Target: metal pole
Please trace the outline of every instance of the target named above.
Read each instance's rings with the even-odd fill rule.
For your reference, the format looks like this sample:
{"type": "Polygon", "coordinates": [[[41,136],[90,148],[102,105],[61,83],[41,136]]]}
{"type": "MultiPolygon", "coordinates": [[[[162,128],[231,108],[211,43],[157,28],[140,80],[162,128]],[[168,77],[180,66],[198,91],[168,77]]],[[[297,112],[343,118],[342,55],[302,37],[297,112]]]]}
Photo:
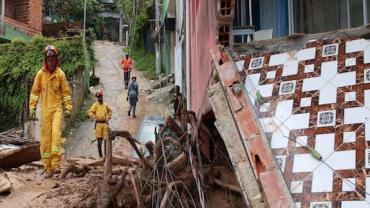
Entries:
{"type": "Polygon", "coordinates": [[[121,10],[120,14],[119,25],[119,43],[122,44],[123,44],[123,13],[121,10]]]}
{"type": "Polygon", "coordinates": [[[155,8],[156,18],[156,22],[155,26],[157,34],[157,40],[155,44],[156,56],[156,73],[157,77],[159,75],[161,70],[160,65],[161,67],[160,52],[160,21],[160,15],[159,0],[155,0],[155,8]]]}
{"type": "Polygon", "coordinates": [[[363,0],[363,11],[364,25],[367,25],[368,21],[368,17],[367,4],[367,0],[363,0]]]}
{"type": "Polygon", "coordinates": [[[191,69],[190,65],[191,61],[190,56],[190,18],[190,0],[185,0],[186,4],[185,6],[186,8],[186,14],[185,16],[186,18],[185,22],[186,26],[186,38],[185,42],[186,46],[186,87],[187,105],[187,109],[191,110],[191,88],[192,90],[191,81],[191,69]]]}
{"type": "Polygon", "coordinates": [[[5,0],[2,0],[1,5],[1,12],[0,27],[0,34],[1,34],[5,33],[4,29],[4,25],[5,9],[5,0]]]}
{"type": "Polygon", "coordinates": [[[347,24],[348,28],[351,28],[351,23],[350,8],[350,2],[349,1],[351,0],[347,0],[346,2],[347,8],[347,24]]]}
{"type": "Polygon", "coordinates": [[[289,34],[293,34],[294,32],[294,25],[293,10],[293,2],[292,0],[288,0],[288,14],[289,30],[289,34]]]}
{"type": "MultiPolygon", "coordinates": [[[[252,5],[252,0],[249,0],[249,15],[250,21],[249,22],[251,27],[253,24],[253,20],[252,5]]],[[[243,10],[245,9],[243,8],[242,8],[243,10]]]]}
{"type": "Polygon", "coordinates": [[[84,0],[84,18],[83,33],[83,38],[85,41],[86,33],[86,1],[88,0],[84,0]]]}

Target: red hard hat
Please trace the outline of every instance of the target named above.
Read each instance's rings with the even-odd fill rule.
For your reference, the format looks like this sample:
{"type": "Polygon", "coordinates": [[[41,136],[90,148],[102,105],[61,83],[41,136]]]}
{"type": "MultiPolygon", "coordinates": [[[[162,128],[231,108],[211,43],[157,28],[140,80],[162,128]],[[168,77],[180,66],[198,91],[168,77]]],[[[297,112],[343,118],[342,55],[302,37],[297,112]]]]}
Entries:
{"type": "Polygon", "coordinates": [[[45,57],[52,56],[58,56],[58,53],[56,48],[54,48],[56,47],[52,45],[48,45],[48,47],[47,45],[44,51],[45,55],[45,57]]]}
{"type": "Polygon", "coordinates": [[[95,95],[97,96],[95,97],[103,97],[103,91],[102,90],[98,90],[95,95]]]}

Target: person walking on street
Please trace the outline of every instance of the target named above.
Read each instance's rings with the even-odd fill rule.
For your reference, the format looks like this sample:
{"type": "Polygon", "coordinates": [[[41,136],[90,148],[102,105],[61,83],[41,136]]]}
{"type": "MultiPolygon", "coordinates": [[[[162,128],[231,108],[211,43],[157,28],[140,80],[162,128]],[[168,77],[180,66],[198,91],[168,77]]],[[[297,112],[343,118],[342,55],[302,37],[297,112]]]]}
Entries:
{"type": "Polygon", "coordinates": [[[104,156],[106,153],[106,140],[108,137],[109,129],[108,125],[108,121],[110,120],[112,115],[112,111],[110,107],[107,103],[103,102],[103,91],[99,90],[95,94],[98,100],[98,101],[93,104],[89,111],[89,116],[90,118],[95,120],[95,130],[98,149],[99,157],[101,158],[103,157],[102,152],[102,143],[104,139],[104,156]]]}
{"type": "Polygon", "coordinates": [[[49,44],[44,51],[44,63],[41,69],[38,71],[34,80],[30,96],[29,107],[30,111],[29,114],[29,118],[35,120],[36,108],[40,97],[41,99],[41,134],[40,151],[45,171],[45,178],[49,178],[56,174],[60,173],[60,164],[62,152],[61,141],[61,126],[63,110],[64,105],[64,116],[69,119],[72,109],[72,101],[71,92],[65,74],[60,67],[60,62],[56,48],[49,44]]]}
{"type": "Polygon", "coordinates": [[[128,88],[128,92],[127,99],[125,100],[129,101],[130,107],[129,106],[128,116],[130,116],[132,111],[133,118],[137,117],[136,116],[135,112],[136,108],[136,105],[138,101],[138,85],[136,81],[136,76],[133,76],[132,78],[132,82],[130,84],[128,88]]]}
{"type": "Polygon", "coordinates": [[[130,73],[132,69],[133,65],[133,61],[130,57],[128,53],[127,53],[125,57],[121,62],[121,66],[124,72],[124,77],[125,89],[129,88],[128,87],[129,82],[130,78],[130,73]]]}
{"type": "Polygon", "coordinates": [[[182,111],[183,103],[183,99],[181,91],[180,93],[180,88],[177,84],[174,88],[174,95],[171,101],[173,103],[174,107],[174,118],[178,118],[179,119],[181,115],[182,111]]]}

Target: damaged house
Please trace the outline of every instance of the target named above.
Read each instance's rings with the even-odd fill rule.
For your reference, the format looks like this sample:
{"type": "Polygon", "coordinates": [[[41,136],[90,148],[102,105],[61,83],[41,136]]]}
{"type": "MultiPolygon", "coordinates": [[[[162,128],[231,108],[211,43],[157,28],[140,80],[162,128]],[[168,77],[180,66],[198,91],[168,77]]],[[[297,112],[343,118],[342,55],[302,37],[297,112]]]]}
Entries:
{"type": "Polygon", "coordinates": [[[0,42],[10,41],[14,39],[19,39],[27,41],[30,40],[33,35],[37,34],[41,34],[42,26],[42,16],[43,2],[40,0],[0,0],[0,7],[0,42]]]}
{"type": "MultiPolygon", "coordinates": [[[[369,113],[370,107],[370,48],[368,20],[368,1],[277,1],[273,3],[267,1],[219,0],[216,5],[210,1],[190,1],[188,9],[189,33],[187,39],[187,49],[188,64],[185,89],[188,99],[188,109],[194,111],[201,122],[219,133],[225,145],[245,202],[248,207],[331,207],[370,207],[370,178],[368,173],[370,149],[368,149],[370,137],[369,113]]],[[[209,142],[210,152],[212,152],[212,141],[206,141],[202,144],[209,142]]]]}

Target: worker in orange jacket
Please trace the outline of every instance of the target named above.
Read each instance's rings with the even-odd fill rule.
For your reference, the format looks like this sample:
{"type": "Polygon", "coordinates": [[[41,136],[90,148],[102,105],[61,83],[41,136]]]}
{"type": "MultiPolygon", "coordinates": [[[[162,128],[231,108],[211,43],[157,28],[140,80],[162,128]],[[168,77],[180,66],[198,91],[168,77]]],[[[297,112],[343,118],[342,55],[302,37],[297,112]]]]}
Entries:
{"type": "Polygon", "coordinates": [[[124,72],[124,77],[125,89],[129,88],[128,87],[129,82],[130,78],[130,73],[132,69],[133,65],[133,61],[130,57],[128,53],[127,53],[125,57],[121,62],[121,66],[124,72]]]}
{"type": "Polygon", "coordinates": [[[44,63],[42,67],[36,75],[31,92],[29,104],[30,113],[29,114],[30,119],[35,119],[36,108],[39,98],[41,98],[41,137],[40,150],[41,156],[45,170],[45,178],[52,177],[54,173],[60,173],[60,164],[62,152],[61,141],[61,126],[63,110],[63,104],[64,106],[64,117],[70,117],[72,106],[71,92],[65,75],[60,66],[60,61],[58,57],[57,49],[53,45],[48,45],[44,51],[44,63]]]}
{"type": "Polygon", "coordinates": [[[112,111],[110,107],[107,103],[103,102],[103,92],[102,90],[98,90],[95,94],[98,100],[97,102],[93,104],[89,111],[89,116],[90,118],[95,120],[95,125],[96,141],[97,139],[99,157],[101,158],[103,156],[102,153],[102,143],[104,139],[104,154],[106,154],[106,140],[108,137],[109,132],[108,121],[111,119],[112,115],[112,111]]]}

